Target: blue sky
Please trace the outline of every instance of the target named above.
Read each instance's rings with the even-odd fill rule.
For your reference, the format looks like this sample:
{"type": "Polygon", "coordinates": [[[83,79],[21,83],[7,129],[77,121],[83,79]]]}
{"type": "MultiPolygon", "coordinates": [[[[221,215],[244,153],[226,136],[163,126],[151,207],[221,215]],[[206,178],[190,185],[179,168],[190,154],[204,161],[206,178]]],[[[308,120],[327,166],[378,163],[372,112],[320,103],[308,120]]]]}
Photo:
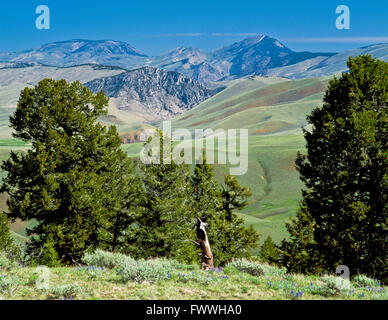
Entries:
{"type": "Polygon", "coordinates": [[[388,42],[388,0],[353,1],[331,0],[314,1],[296,0],[283,1],[213,0],[170,1],[94,0],[68,0],[64,1],[54,0],[20,0],[16,1],[2,0],[0,4],[0,51],[15,51],[38,47],[44,43],[78,38],[87,39],[110,39],[126,41],[144,53],[151,55],[156,55],[178,46],[193,46],[208,51],[227,45],[253,34],[263,33],[277,38],[293,50],[326,51],[339,51],[379,42],[388,42]],[[49,6],[51,13],[51,30],[39,30],[35,28],[35,8],[41,4],[49,6]],[[335,8],[342,3],[350,7],[350,30],[338,30],[335,26],[336,15],[335,8]]]}

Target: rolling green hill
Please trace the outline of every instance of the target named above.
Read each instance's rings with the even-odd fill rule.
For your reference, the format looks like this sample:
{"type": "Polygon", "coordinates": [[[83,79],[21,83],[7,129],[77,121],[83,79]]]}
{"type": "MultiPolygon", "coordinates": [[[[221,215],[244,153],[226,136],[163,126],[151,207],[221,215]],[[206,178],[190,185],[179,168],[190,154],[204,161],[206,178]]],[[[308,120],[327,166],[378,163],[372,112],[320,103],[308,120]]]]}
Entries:
{"type": "Polygon", "coordinates": [[[252,79],[244,79],[230,86],[230,87],[187,112],[173,119],[172,128],[187,128],[192,130],[196,128],[221,128],[225,129],[234,128],[240,128],[249,129],[250,135],[287,134],[301,132],[300,128],[306,125],[306,117],[316,106],[320,105],[328,82],[328,78],[307,79],[294,81],[290,81],[283,78],[268,78],[256,77],[252,79]]]}
{"type": "MultiPolygon", "coordinates": [[[[251,77],[234,82],[225,90],[189,111],[177,117],[172,120],[172,128],[186,128],[190,130],[210,128],[235,129],[248,129],[249,135],[249,148],[248,152],[249,160],[248,172],[244,175],[236,177],[242,184],[250,187],[253,193],[248,205],[241,214],[249,224],[253,225],[262,236],[261,241],[269,234],[277,242],[286,237],[287,233],[284,222],[290,217],[294,216],[298,208],[303,186],[296,171],[294,162],[298,151],[304,152],[305,144],[301,128],[307,126],[306,117],[316,107],[322,105],[322,99],[328,84],[329,78],[308,79],[293,81],[282,78],[251,77]]],[[[229,173],[228,165],[215,165],[216,176],[221,184],[224,175],[229,173]]],[[[135,145],[130,145],[125,147],[128,153],[132,156],[139,152],[141,146],[135,145]]]]}
{"type": "MultiPolygon", "coordinates": [[[[192,131],[198,128],[249,129],[249,162],[248,172],[244,175],[236,177],[243,184],[252,188],[253,194],[246,209],[240,215],[262,235],[261,242],[269,234],[277,242],[288,236],[284,223],[288,218],[295,215],[301,196],[302,184],[295,169],[294,162],[298,151],[304,151],[304,139],[300,128],[306,126],[306,115],[322,103],[322,98],[328,83],[328,78],[306,79],[293,81],[283,78],[251,77],[230,82],[228,88],[187,112],[171,120],[173,129],[180,128],[186,128],[192,131]]],[[[27,148],[16,141],[2,140],[0,150],[0,160],[5,159],[11,149],[22,149],[27,148]]],[[[118,126],[119,131],[153,125],[143,123],[131,122],[129,118],[121,118],[118,126]]],[[[137,158],[142,146],[141,142],[122,146],[129,156],[137,158]]],[[[229,173],[229,165],[214,165],[217,180],[222,183],[224,175],[229,173]]],[[[19,224],[13,227],[14,231],[23,237],[25,233],[19,224]]],[[[222,149],[224,144],[220,143],[218,147],[222,149]]],[[[4,115],[4,124],[8,121],[4,115]]],[[[2,207],[6,204],[3,200],[2,207]]]]}
{"type": "MultiPolygon", "coordinates": [[[[300,198],[300,192],[302,185],[294,166],[294,161],[298,151],[304,151],[304,139],[302,135],[289,135],[285,136],[277,135],[275,136],[253,136],[249,137],[249,144],[248,171],[245,175],[237,176],[237,178],[241,184],[248,186],[252,189],[253,194],[249,201],[247,208],[242,211],[241,216],[262,235],[261,242],[270,234],[275,241],[279,241],[288,235],[284,223],[289,217],[295,215],[300,198]]],[[[226,165],[214,165],[215,175],[219,183],[223,183],[223,177],[229,173],[230,164],[226,165]]],[[[129,156],[137,158],[142,147],[142,143],[122,145],[129,156]]],[[[215,153],[220,149],[216,148],[215,153]]],[[[191,144],[190,140],[186,143],[191,144]]]]}

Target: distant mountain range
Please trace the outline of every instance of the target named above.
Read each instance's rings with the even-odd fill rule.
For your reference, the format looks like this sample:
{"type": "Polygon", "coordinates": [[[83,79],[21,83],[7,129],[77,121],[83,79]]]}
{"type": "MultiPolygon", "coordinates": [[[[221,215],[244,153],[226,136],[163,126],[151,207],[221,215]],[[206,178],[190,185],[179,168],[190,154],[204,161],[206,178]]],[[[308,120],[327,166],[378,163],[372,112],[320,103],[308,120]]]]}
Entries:
{"type": "Polygon", "coordinates": [[[38,48],[16,53],[0,53],[0,61],[27,62],[37,62],[45,65],[65,67],[86,64],[98,64],[130,68],[138,66],[146,61],[146,55],[140,52],[125,42],[108,40],[94,41],[96,40],[83,40],[77,39],[75,40],[63,41],[46,44],[38,48]]]}
{"type": "Polygon", "coordinates": [[[207,53],[199,49],[180,47],[172,50],[161,56],[155,57],[150,57],[124,42],[108,40],[95,41],[89,40],[71,40],[46,44],[36,49],[15,53],[0,53],[0,61],[7,62],[30,63],[34,62],[46,65],[65,67],[86,64],[99,64],[111,66],[117,66],[129,70],[149,66],[164,69],[168,71],[176,71],[188,77],[206,83],[211,83],[217,81],[235,79],[251,75],[272,76],[280,76],[292,79],[326,76],[346,70],[347,57],[369,52],[373,56],[388,62],[388,44],[379,44],[338,53],[326,53],[296,52],[288,48],[277,39],[264,35],[258,35],[235,43],[215,51],[207,53]]]}
{"type": "MultiPolygon", "coordinates": [[[[14,111],[20,90],[26,86],[32,86],[44,78],[63,79],[70,81],[78,80],[85,84],[94,92],[102,90],[110,97],[109,113],[110,117],[103,120],[120,125],[123,132],[131,132],[131,128],[139,123],[152,123],[184,113],[211,97],[226,87],[237,85],[233,90],[226,91],[228,96],[239,86],[255,89],[256,81],[252,81],[258,76],[280,80],[326,77],[346,70],[348,57],[366,53],[388,62],[388,44],[378,44],[339,53],[294,52],[276,39],[263,35],[258,35],[208,53],[196,48],[181,47],[174,49],[159,57],[150,57],[124,42],[108,40],[95,41],[87,40],[74,40],[51,43],[36,49],[15,53],[0,53],[0,130],[9,135],[8,116],[14,111]]],[[[318,85],[312,92],[323,92],[324,88],[318,85]]],[[[255,107],[258,97],[254,96],[249,102],[255,107]]]]}

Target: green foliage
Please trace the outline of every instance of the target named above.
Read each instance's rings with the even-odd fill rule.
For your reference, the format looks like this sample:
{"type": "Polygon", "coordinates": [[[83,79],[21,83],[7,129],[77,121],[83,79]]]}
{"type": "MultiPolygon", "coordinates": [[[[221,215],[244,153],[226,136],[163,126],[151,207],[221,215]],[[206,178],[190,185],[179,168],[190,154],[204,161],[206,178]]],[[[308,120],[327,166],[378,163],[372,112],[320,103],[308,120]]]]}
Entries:
{"type": "MultiPolygon", "coordinates": [[[[115,127],[105,127],[97,121],[99,117],[106,115],[108,100],[102,92],[95,94],[78,82],[70,84],[63,80],[57,81],[46,79],[33,88],[26,88],[21,92],[16,111],[10,119],[15,138],[23,140],[33,146],[26,152],[12,152],[10,158],[1,165],[6,174],[0,190],[9,194],[7,215],[12,218],[19,218],[24,221],[34,219],[37,223],[27,232],[31,239],[28,250],[29,256],[42,252],[35,262],[56,266],[58,259],[65,263],[72,263],[80,259],[85,252],[99,248],[128,254],[136,258],[167,257],[190,263],[198,263],[198,249],[195,243],[195,233],[193,227],[196,217],[200,217],[209,224],[209,234],[217,264],[223,264],[235,257],[250,256],[249,248],[257,246],[258,236],[254,231],[243,226],[244,221],[231,212],[246,207],[246,199],[251,193],[247,188],[241,187],[234,177],[226,177],[224,191],[220,191],[211,167],[206,164],[196,167],[194,174],[190,179],[190,168],[183,164],[179,165],[165,156],[172,147],[171,141],[159,131],[154,140],[160,142],[160,153],[150,154],[159,164],[139,164],[141,176],[137,175],[134,165],[120,148],[121,140],[115,127]]],[[[144,146],[149,146],[150,140],[144,146]]]]}
{"type": "MultiPolygon", "coordinates": [[[[213,168],[207,163],[205,158],[202,164],[195,164],[194,171],[190,179],[190,206],[193,217],[200,218],[203,222],[207,224],[206,230],[213,256],[215,265],[223,264],[228,259],[224,257],[226,246],[228,245],[226,237],[228,231],[225,213],[222,207],[222,201],[217,183],[214,177],[213,168]]],[[[196,241],[196,235],[193,229],[192,239],[196,241]]]]}
{"type": "Polygon", "coordinates": [[[269,235],[264,242],[260,249],[260,253],[259,255],[262,260],[269,263],[275,263],[278,261],[279,255],[278,251],[275,244],[272,239],[269,235]]]}
{"type": "Polygon", "coordinates": [[[19,279],[15,278],[0,276],[0,294],[4,294],[6,293],[10,296],[12,296],[13,295],[15,291],[19,289],[21,283],[20,283],[19,279]]]}
{"type": "Polygon", "coordinates": [[[91,266],[103,267],[112,269],[118,266],[123,260],[127,259],[127,256],[119,253],[115,253],[104,251],[100,249],[97,249],[94,253],[89,252],[85,253],[85,254],[82,259],[83,262],[88,265],[91,266]]]}
{"type": "Polygon", "coordinates": [[[234,213],[236,210],[241,211],[247,206],[248,202],[247,198],[248,198],[252,195],[252,191],[247,187],[241,186],[236,177],[231,175],[226,175],[224,179],[225,188],[224,186],[221,193],[223,209],[226,215],[226,220],[228,224],[228,228],[226,236],[225,256],[224,263],[228,262],[235,258],[247,258],[251,256],[251,249],[258,247],[259,241],[259,236],[252,226],[246,228],[244,220],[240,218],[234,213]]]}
{"type": "Polygon", "coordinates": [[[199,270],[198,266],[183,265],[177,261],[163,258],[137,261],[114,252],[108,260],[112,261],[112,256],[117,256],[121,263],[115,271],[119,270],[121,274],[97,267],[80,268],[68,267],[63,267],[52,270],[53,275],[48,284],[47,272],[51,269],[43,268],[17,268],[12,270],[5,275],[0,273],[0,299],[7,299],[102,299],[152,299],[156,296],[161,299],[182,299],[182,295],[187,299],[202,300],[205,296],[210,299],[258,299],[262,298],[275,299],[340,299],[363,300],[376,299],[383,300],[387,298],[387,287],[383,287],[378,283],[372,287],[367,288],[354,281],[350,282],[338,277],[328,276],[322,277],[285,274],[286,270],[260,263],[250,261],[236,262],[237,266],[249,273],[241,272],[231,264],[224,268],[217,268],[206,271],[199,270]],[[263,276],[250,275],[259,273],[263,276]],[[136,281],[144,283],[139,286],[136,281]]]}
{"type": "Polygon", "coordinates": [[[367,276],[358,274],[352,278],[352,282],[357,286],[362,287],[370,286],[368,287],[374,287],[379,285],[377,281],[368,277],[367,276]]]}
{"type": "Polygon", "coordinates": [[[139,205],[143,195],[142,185],[139,177],[136,173],[136,168],[134,163],[129,159],[121,155],[115,165],[117,169],[109,176],[109,190],[110,200],[109,204],[111,207],[116,209],[114,214],[111,218],[107,231],[108,239],[107,244],[103,247],[113,251],[120,251],[128,243],[125,235],[127,230],[134,223],[139,211],[139,205]]]}
{"type": "Polygon", "coordinates": [[[246,260],[247,259],[236,259],[229,263],[226,267],[232,267],[240,271],[241,272],[247,273],[254,276],[260,276],[264,275],[264,269],[262,265],[258,263],[246,260]]]}
{"type": "Polygon", "coordinates": [[[342,293],[343,294],[351,289],[351,285],[350,281],[341,277],[335,276],[330,276],[326,275],[322,277],[321,276],[320,280],[323,284],[315,289],[315,293],[326,297],[338,295],[342,293]]]}
{"type": "Polygon", "coordinates": [[[122,261],[117,268],[117,274],[121,277],[124,282],[133,281],[140,283],[146,281],[153,282],[168,279],[169,272],[171,272],[170,265],[168,262],[148,260],[140,259],[141,260],[136,260],[129,258],[122,261]]]}
{"type": "Polygon", "coordinates": [[[159,163],[147,164],[140,164],[142,189],[139,195],[138,209],[130,226],[126,229],[124,239],[123,252],[136,258],[165,257],[175,258],[187,262],[192,262],[195,250],[192,244],[185,241],[191,238],[190,234],[192,229],[193,221],[191,221],[187,205],[187,181],[189,174],[189,167],[183,164],[178,165],[174,162],[163,157],[167,146],[171,146],[171,142],[168,137],[158,130],[155,135],[148,140],[144,145],[145,149],[149,147],[150,143],[156,143],[151,139],[158,139],[160,144],[160,154],[153,154],[152,157],[160,158],[159,163]]]}
{"type": "Polygon", "coordinates": [[[262,265],[264,272],[264,274],[270,276],[282,276],[286,274],[287,270],[286,268],[282,267],[278,267],[265,264],[262,265]]]}
{"type": "Polygon", "coordinates": [[[70,284],[58,286],[55,287],[50,290],[52,295],[54,295],[56,298],[71,299],[75,297],[82,292],[82,287],[78,284],[74,283],[76,284],[70,284]]]}
{"type": "Polygon", "coordinates": [[[90,268],[92,269],[87,269],[88,276],[92,279],[96,279],[101,278],[105,275],[105,271],[99,268],[90,268]]]}
{"type": "Polygon", "coordinates": [[[258,234],[251,228],[245,228],[243,219],[237,217],[233,210],[242,210],[246,205],[246,199],[251,193],[249,189],[241,186],[235,177],[229,176],[225,176],[225,187],[221,191],[214,177],[213,167],[206,163],[204,158],[203,163],[195,165],[194,172],[190,179],[191,210],[194,217],[198,217],[207,224],[207,233],[214,259],[215,265],[224,265],[229,262],[234,258],[249,257],[251,248],[257,247],[259,238],[258,234]]]}
{"type": "Polygon", "coordinates": [[[65,80],[55,81],[51,79],[44,79],[33,88],[26,88],[21,92],[16,111],[10,118],[11,126],[14,130],[13,136],[31,144],[31,148],[26,152],[11,152],[11,157],[1,165],[7,175],[3,181],[1,191],[10,194],[7,203],[9,210],[8,217],[24,220],[36,219],[37,223],[28,233],[33,236],[29,245],[31,251],[43,248],[49,238],[53,241],[55,249],[63,262],[70,262],[81,257],[85,249],[100,247],[115,247],[121,234],[118,230],[127,223],[129,204],[134,197],[130,186],[134,180],[133,171],[124,152],[120,148],[121,140],[115,127],[106,127],[98,122],[98,118],[107,113],[108,98],[101,92],[95,95],[79,82],[68,84],[65,80]]]}
{"type": "Polygon", "coordinates": [[[40,265],[43,265],[49,267],[58,267],[61,265],[60,260],[58,254],[55,249],[53,240],[49,238],[45,244],[43,245],[41,253],[37,261],[40,265]]]}
{"type": "Polygon", "coordinates": [[[328,90],[325,95],[323,107],[315,109],[307,119],[313,128],[311,132],[304,131],[308,155],[299,154],[296,163],[301,179],[306,186],[301,207],[295,220],[286,226],[291,236],[290,241],[283,241],[281,261],[292,271],[308,272],[333,272],[338,265],[348,265],[354,273],[360,273],[382,279],[388,279],[388,235],[387,231],[388,213],[387,189],[388,185],[388,97],[388,63],[366,56],[350,57],[348,62],[349,72],[330,81],[328,90]]]}
{"type": "Polygon", "coordinates": [[[177,270],[179,268],[180,270],[189,271],[198,271],[200,269],[198,264],[180,264],[179,267],[176,267],[177,270]]]}
{"type": "Polygon", "coordinates": [[[228,221],[233,222],[233,210],[242,210],[247,206],[248,202],[247,198],[252,195],[252,191],[247,187],[242,187],[239,183],[236,177],[231,175],[227,175],[224,179],[225,186],[221,192],[222,198],[223,207],[227,215],[228,221]]]}
{"type": "Polygon", "coordinates": [[[225,266],[224,271],[225,274],[228,275],[235,275],[239,273],[239,270],[229,263],[229,264],[225,266]]]}
{"type": "Polygon", "coordinates": [[[13,240],[10,233],[9,222],[8,218],[5,214],[0,212],[0,251],[2,251],[6,249],[9,249],[13,244],[13,240]]]}
{"type": "Polygon", "coordinates": [[[253,276],[261,276],[265,275],[270,276],[276,276],[283,275],[287,272],[285,268],[280,268],[273,266],[243,259],[236,259],[226,265],[228,266],[224,269],[229,270],[229,268],[233,268],[236,269],[241,272],[247,273],[253,276]]]}
{"type": "Polygon", "coordinates": [[[0,252],[0,270],[2,269],[9,270],[18,267],[18,264],[15,262],[9,259],[5,253],[0,252]]]}
{"type": "Polygon", "coordinates": [[[318,260],[316,256],[316,252],[312,249],[313,245],[313,238],[314,222],[308,211],[304,210],[303,203],[302,208],[297,214],[296,218],[290,218],[291,222],[286,222],[286,226],[290,236],[290,240],[283,240],[280,246],[279,264],[284,266],[291,272],[314,274],[320,273],[322,270],[318,263],[318,260]]]}

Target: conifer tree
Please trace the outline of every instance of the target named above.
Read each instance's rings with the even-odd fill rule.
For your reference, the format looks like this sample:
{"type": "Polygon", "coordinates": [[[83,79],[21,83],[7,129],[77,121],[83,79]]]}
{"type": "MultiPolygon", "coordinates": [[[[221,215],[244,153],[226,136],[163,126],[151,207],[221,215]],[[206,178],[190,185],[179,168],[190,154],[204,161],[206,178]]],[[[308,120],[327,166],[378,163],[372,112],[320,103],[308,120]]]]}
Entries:
{"type": "Polygon", "coordinates": [[[215,265],[223,264],[228,258],[224,255],[228,249],[227,244],[227,234],[230,230],[229,225],[226,219],[226,214],[222,206],[222,199],[218,184],[214,177],[213,169],[211,165],[207,164],[205,156],[203,159],[202,163],[197,163],[194,168],[194,171],[190,179],[190,189],[191,201],[190,206],[193,216],[200,219],[207,224],[206,230],[213,256],[215,265]]]}
{"type": "Polygon", "coordinates": [[[223,203],[223,207],[226,213],[227,213],[227,217],[230,222],[232,221],[233,213],[234,210],[242,210],[247,206],[248,202],[247,198],[248,198],[252,195],[252,191],[247,187],[242,187],[239,183],[236,177],[231,175],[227,175],[224,179],[225,186],[222,191],[223,203]]]}
{"type": "Polygon", "coordinates": [[[188,245],[184,240],[189,239],[188,235],[193,227],[194,222],[188,214],[187,203],[187,184],[190,171],[188,166],[183,164],[178,165],[172,160],[166,162],[164,146],[169,143],[172,151],[171,140],[160,131],[158,131],[146,142],[145,146],[151,142],[151,139],[160,139],[160,152],[152,157],[159,157],[159,163],[140,164],[142,187],[141,196],[139,200],[139,209],[132,223],[126,232],[126,252],[135,257],[143,258],[163,256],[186,260],[185,256],[187,252],[182,256],[182,248],[188,245]]]}
{"type": "Polygon", "coordinates": [[[290,241],[283,241],[281,259],[290,269],[308,272],[318,271],[335,272],[337,265],[347,265],[353,274],[361,273],[382,280],[388,278],[388,235],[387,231],[388,213],[387,197],[388,175],[388,63],[374,59],[368,55],[348,59],[349,71],[330,81],[328,90],[325,95],[323,107],[315,109],[307,119],[313,130],[304,132],[307,143],[307,155],[299,154],[296,162],[300,177],[307,187],[303,192],[303,201],[296,218],[288,227],[291,237],[290,241]]]}
{"type": "Polygon", "coordinates": [[[240,186],[235,177],[229,176],[225,177],[225,187],[222,191],[214,177],[213,167],[206,163],[205,157],[202,163],[195,165],[194,172],[191,178],[191,187],[190,191],[192,204],[193,215],[199,218],[207,224],[207,232],[214,259],[215,265],[223,265],[234,258],[249,257],[251,248],[257,247],[259,238],[252,226],[248,228],[244,226],[244,220],[239,217],[232,211],[236,209],[240,210],[246,206],[246,199],[250,194],[250,189],[240,186]]]}
{"type": "Polygon", "coordinates": [[[243,219],[237,216],[236,211],[241,211],[248,205],[248,198],[252,195],[252,191],[247,187],[240,185],[236,177],[228,174],[224,179],[224,185],[221,193],[223,208],[226,214],[226,218],[229,223],[229,230],[227,234],[228,251],[228,260],[235,258],[248,258],[251,254],[250,249],[258,247],[259,237],[258,233],[252,228],[254,226],[246,227],[243,219]]]}
{"type": "Polygon", "coordinates": [[[11,126],[14,130],[13,136],[31,144],[31,148],[26,153],[12,152],[10,158],[2,164],[2,169],[8,174],[3,181],[1,191],[9,194],[7,215],[13,219],[34,220],[38,223],[27,232],[32,238],[29,246],[30,250],[40,250],[46,245],[48,240],[52,241],[53,248],[63,262],[71,262],[80,257],[86,249],[108,244],[111,238],[110,230],[113,218],[121,208],[119,199],[113,199],[118,193],[111,193],[112,189],[120,187],[112,178],[120,168],[116,165],[126,157],[120,147],[121,140],[115,127],[106,127],[98,122],[98,118],[107,113],[108,98],[101,92],[94,94],[79,82],[68,84],[65,80],[55,81],[51,79],[44,79],[33,88],[26,88],[21,92],[16,111],[10,118],[11,126]]]}
{"type": "Polygon", "coordinates": [[[139,205],[142,198],[143,189],[141,183],[140,177],[136,172],[136,164],[124,154],[120,154],[115,160],[116,163],[111,165],[116,167],[116,169],[109,177],[109,183],[106,185],[107,189],[106,191],[110,196],[106,198],[107,203],[103,204],[108,207],[115,208],[108,227],[106,243],[101,245],[100,247],[111,251],[122,251],[126,244],[125,232],[135,220],[137,213],[139,210],[139,205]]]}
{"type": "Polygon", "coordinates": [[[279,254],[277,250],[276,245],[273,240],[271,236],[268,236],[261,247],[260,248],[260,253],[259,255],[262,260],[269,263],[277,263],[278,261],[279,254]]]}

